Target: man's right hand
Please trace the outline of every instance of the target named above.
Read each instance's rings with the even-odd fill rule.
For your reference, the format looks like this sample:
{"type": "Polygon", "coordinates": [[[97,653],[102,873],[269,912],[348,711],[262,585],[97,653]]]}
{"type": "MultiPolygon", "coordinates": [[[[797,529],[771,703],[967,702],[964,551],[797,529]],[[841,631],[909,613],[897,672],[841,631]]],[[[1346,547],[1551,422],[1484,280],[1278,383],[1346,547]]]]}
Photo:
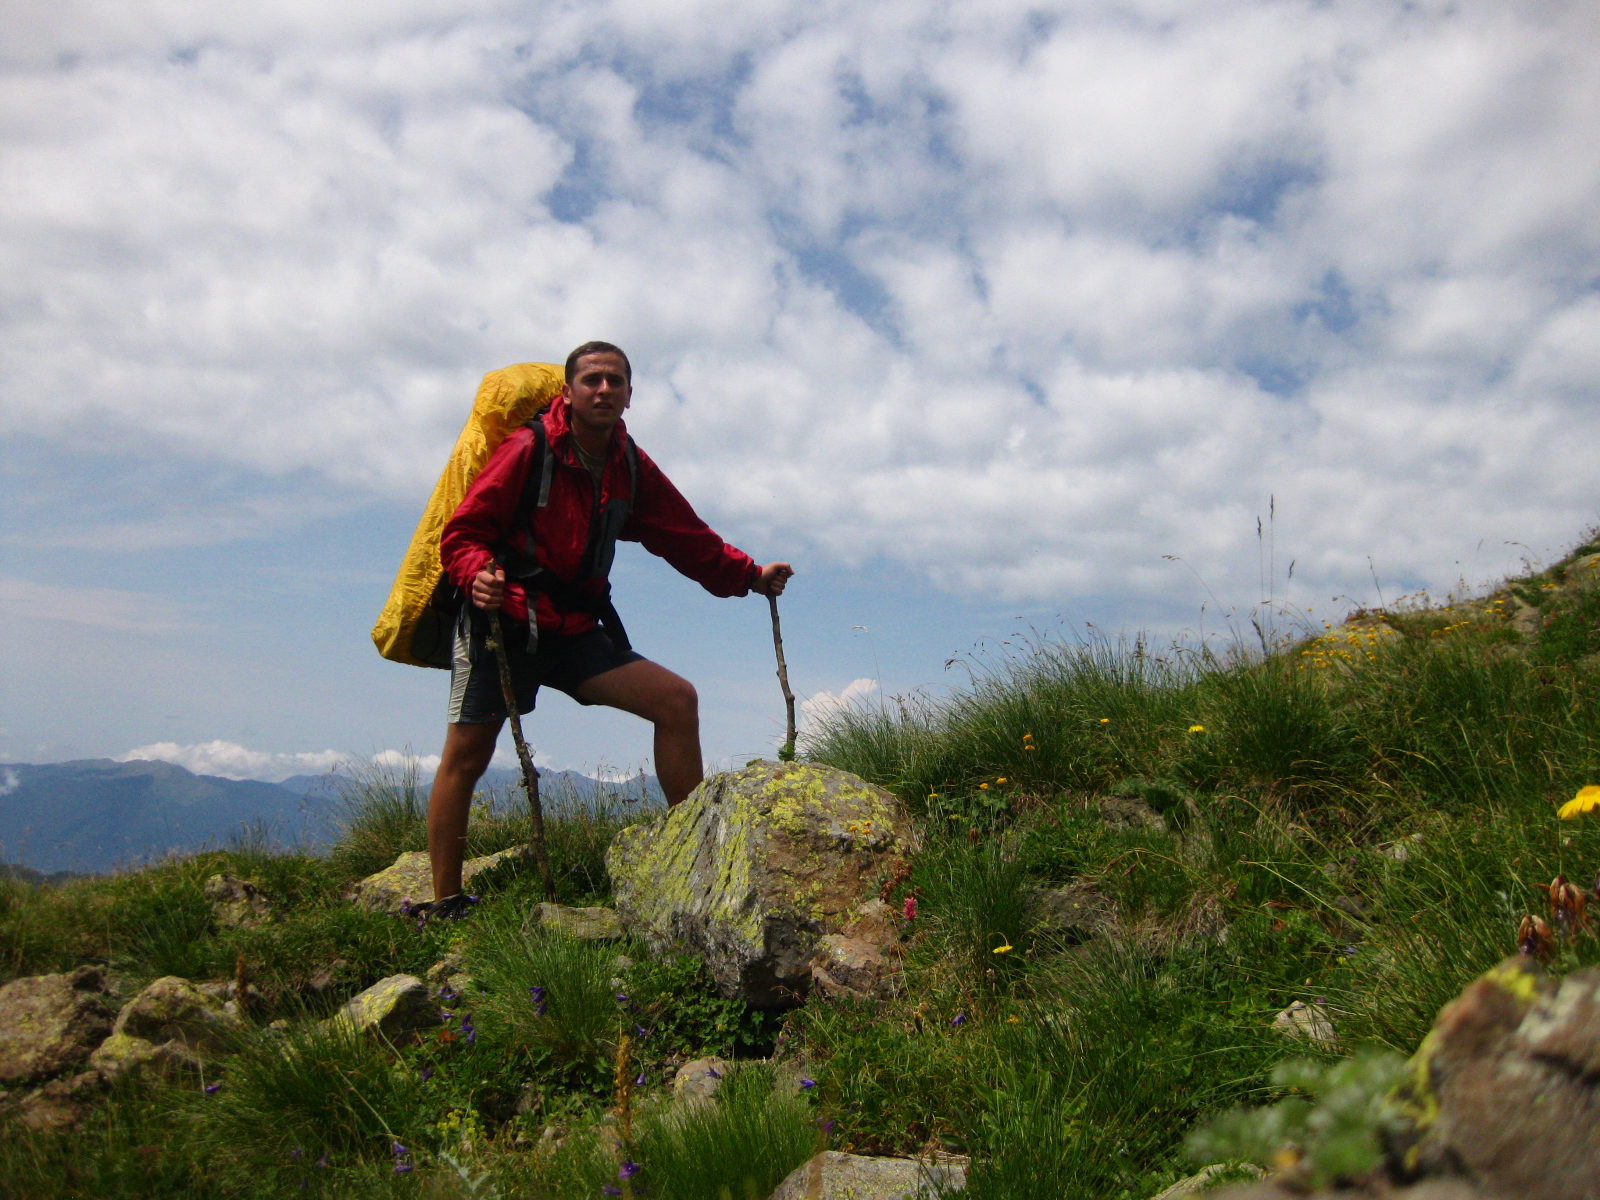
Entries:
{"type": "Polygon", "coordinates": [[[503,569],[497,563],[478,571],[471,584],[470,594],[472,602],[481,609],[492,612],[500,610],[504,598],[505,576],[503,569]]]}

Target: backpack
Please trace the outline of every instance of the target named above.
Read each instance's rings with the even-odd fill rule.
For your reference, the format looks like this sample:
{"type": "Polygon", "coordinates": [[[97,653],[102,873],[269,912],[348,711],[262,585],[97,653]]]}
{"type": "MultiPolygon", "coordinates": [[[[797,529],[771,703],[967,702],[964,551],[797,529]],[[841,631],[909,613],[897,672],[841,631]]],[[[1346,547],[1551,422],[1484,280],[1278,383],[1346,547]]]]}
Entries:
{"type": "Polygon", "coordinates": [[[381,655],[388,660],[419,666],[449,669],[459,593],[444,575],[440,558],[440,536],[478,472],[506,436],[544,411],[560,392],[564,382],[563,366],[543,363],[522,363],[485,374],[469,416],[417,526],[387,600],[370,636],[381,655]]]}

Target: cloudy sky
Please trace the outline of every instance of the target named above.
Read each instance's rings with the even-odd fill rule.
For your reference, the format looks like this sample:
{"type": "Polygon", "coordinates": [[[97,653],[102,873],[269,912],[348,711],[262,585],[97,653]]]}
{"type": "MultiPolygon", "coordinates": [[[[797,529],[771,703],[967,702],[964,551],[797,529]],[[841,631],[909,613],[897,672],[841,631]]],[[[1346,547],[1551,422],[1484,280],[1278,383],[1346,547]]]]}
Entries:
{"type": "MultiPolygon", "coordinates": [[[[1016,630],[1197,632],[1272,595],[1320,615],[1420,587],[1440,592],[1558,552],[1600,514],[1595,393],[1600,374],[1600,10],[1579,0],[1105,2],[672,0],[220,4],[4,0],[0,72],[0,391],[4,505],[0,544],[0,759],[32,761],[144,751],[229,774],[273,778],[355,752],[438,750],[445,676],[381,662],[366,639],[406,540],[484,371],[603,336],[627,347],[637,370],[630,428],[716,528],[759,559],[790,558],[800,570],[784,608],[797,689],[816,701],[958,685],[952,655],[1002,652],[1016,630]]],[[[640,647],[701,685],[708,756],[727,761],[764,751],[782,724],[762,602],[714,600],[634,547],[620,556],[618,600],[640,647]]],[[[532,726],[547,762],[627,768],[647,755],[645,728],[553,697],[532,726]]]]}

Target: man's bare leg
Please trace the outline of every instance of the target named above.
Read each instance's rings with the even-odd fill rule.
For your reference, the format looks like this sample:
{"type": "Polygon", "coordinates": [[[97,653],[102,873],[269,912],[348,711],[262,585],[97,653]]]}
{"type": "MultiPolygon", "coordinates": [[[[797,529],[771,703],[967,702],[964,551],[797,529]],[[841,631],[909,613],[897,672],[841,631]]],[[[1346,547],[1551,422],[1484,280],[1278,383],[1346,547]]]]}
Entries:
{"type": "Polygon", "coordinates": [[[435,902],[462,891],[461,873],[473,790],[491,761],[504,719],[480,724],[449,723],[440,764],[431,788],[428,817],[428,836],[435,902]]]}
{"type": "Polygon", "coordinates": [[[681,802],[703,778],[699,730],[697,693],[691,683],[654,662],[642,659],[585,680],[578,690],[583,699],[627,711],[654,723],[655,771],[670,808],[681,802]]]}

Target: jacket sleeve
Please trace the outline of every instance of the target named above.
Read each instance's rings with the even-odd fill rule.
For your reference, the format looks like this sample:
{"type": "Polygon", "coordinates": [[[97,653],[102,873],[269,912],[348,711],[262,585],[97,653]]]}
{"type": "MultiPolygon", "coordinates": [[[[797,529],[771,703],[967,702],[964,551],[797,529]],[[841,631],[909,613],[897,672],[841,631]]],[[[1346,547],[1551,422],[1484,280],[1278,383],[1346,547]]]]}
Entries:
{"type": "Polygon", "coordinates": [[[638,461],[637,494],[629,520],[620,536],[637,542],[717,597],[746,596],[757,569],[752,557],[728,544],[696,514],[688,502],[647,455],[636,447],[638,461]]]}
{"type": "MultiPolygon", "coordinates": [[[[441,535],[440,552],[442,566],[453,583],[466,591],[475,575],[493,559],[492,547],[503,539],[514,516],[528,472],[533,433],[528,428],[518,428],[497,447],[473,481],[441,535]]],[[[520,588],[508,584],[508,602],[516,591],[519,603],[506,605],[509,616],[525,617],[512,609],[523,606],[520,588]]]]}

